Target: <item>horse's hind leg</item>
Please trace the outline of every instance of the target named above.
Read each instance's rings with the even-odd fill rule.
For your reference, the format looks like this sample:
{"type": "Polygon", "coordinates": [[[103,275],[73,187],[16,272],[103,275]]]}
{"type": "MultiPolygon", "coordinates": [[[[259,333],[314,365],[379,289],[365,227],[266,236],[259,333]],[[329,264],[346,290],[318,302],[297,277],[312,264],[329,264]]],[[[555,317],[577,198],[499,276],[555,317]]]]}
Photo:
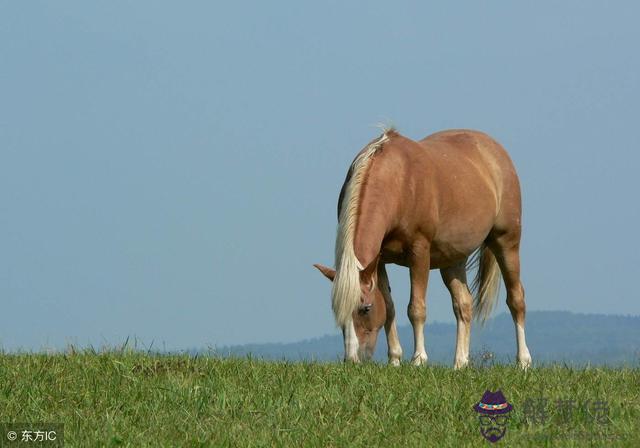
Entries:
{"type": "Polygon", "coordinates": [[[490,248],[496,257],[502,273],[507,292],[507,303],[515,325],[517,345],[517,361],[522,368],[528,368],[531,363],[531,357],[525,339],[525,316],[526,310],[524,289],[520,280],[519,233],[515,235],[506,233],[494,238],[489,239],[488,243],[490,248]]]}
{"type": "Polygon", "coordinates": [[[457,327],[456,348],[454,362],[454,368],[458,369],[466,366],[469,361],[469,354],[470,336],[472,313],[472,297],[467,284],[465,265],[460,265],[440,270],[444,282],[451,295],[453,308],[457,323],[457,327]]]}
{"type": "Polygon", "coordinates": [[[379,288],[385,300],[386,314],[385,329],[388,347],[388,352],[389,364],[399,367],[402,356],[402,351],[397,330],[395,315],[395,307],[391,296],[388,278],[384,263],[379,263],[378,272],[378,280],[379,288]]]}

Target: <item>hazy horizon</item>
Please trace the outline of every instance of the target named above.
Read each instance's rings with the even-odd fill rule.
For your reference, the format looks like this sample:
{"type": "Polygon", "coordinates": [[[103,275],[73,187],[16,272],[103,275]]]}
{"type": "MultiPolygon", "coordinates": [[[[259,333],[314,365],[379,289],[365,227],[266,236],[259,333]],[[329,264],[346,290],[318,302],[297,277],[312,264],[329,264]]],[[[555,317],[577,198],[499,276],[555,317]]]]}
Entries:
{"type": "MultiPolygon", "coordinates": [[[[640,316],[619,316],[551,311],[534,311],[529,313],[530,330],[527,335],[527,341],[537,367],[547,364],[568,364],[575,367],[591,365],[625,366],[640,366],[640,316]]],[[[344,354],[342,335],[334,334],[288,343],[261,343],[230,346],[198,348],[189,349],[188,354],[210,356],[275,360],[328,362],[342,361],[344,354]]],[[[516,345],[511,315],[506,310],[482,325],[474,325],[471,333],[470,354],[472,365],[485,366],[495,363],[514,364],[516,345]]],[[[430,365],[451,365],[455,355],[456,322],[434,322],[424,328],[430,365]]],[[[413,332],[410,323],[397,328],[403,350],[403,360],[409,363],[412,352],[413,332]]],[[[388,359],[386,339],[381,331],[373,359],[377,362],[386,363],[388,359]]]]}

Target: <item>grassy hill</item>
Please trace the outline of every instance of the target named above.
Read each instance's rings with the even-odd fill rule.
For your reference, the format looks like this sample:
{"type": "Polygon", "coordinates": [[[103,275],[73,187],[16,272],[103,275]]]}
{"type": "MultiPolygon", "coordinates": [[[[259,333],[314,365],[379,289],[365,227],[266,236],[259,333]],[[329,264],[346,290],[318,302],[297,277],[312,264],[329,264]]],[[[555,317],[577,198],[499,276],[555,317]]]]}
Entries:
{"type": "MultiPolygon", "coordinates": [[[[12,424],[58,423],[64,425],[65,446],[123,446],[148,447],[199,446],[313,446],[324,447],[361,446],[404,446],[473,447],[484,444],[474,406],[486,390],[502,390],[512,407],[503,446],[640,446],[640,371],[638,361],[640,318],[533,312],[529,316],[529,345],[539,365],[525,372],[509,364],[483,362],[482,351],[491,351],[511,363],[515,344],[511,319],[501,314],[474,335],[475,364],[458,372],[449,367],[453,353],[454,325],[432,324],[427,327],[427,341],[433,363],[426,367],[417,368],[405,363],[397,369],[377,362],[355,365],[338,362],[307,362],[300,359],[340,359],[343,346],[339,334],[293,344],[271,344],[228,348],[226,353],[252,353],[262,358],[288,358],[287,362],[211,355],[141,353],[130,349],[99,351],[91,350],[49,354],[0,352],[0,447],[11,446],[5,438],[12,424]],[[607,362],[617,368],[592,366],[607,362]],[[558,358],[568,363],[550,364],[558,358]]],[[[409,327],[400,331],[407,354],[411,349],[409,327]]],[[[384,360],[384,340],[380,340],[378,356],[384,360]]]]}
{"type": "MultiPolygon", "coordinates": [[[[179,355],[154,355],[131,352],[73,353],[62,354],[0,354],[0,422],[48,422],[64,424],[65,446],[205,447],[212,446],[309,446],[327,447],[362,446],[477,447],[486,443],[480,434],[478,416],[472,408],[486,389],[501,389],[513,407],[502,444],[506,446],[640,446],[640,369],[543,367],[524,371],[503,365],[486,368],[470,368],[459,371],[437,366],[417,368],[406,364],[398,368],[372,363],[353,365],[340,363],[274,362],[179,355]],[[576,405],[568,416],[556,403],[571,401],[576,405]]],[[[0,446],[7,446],[3,434],[0,446]]]]}
{"type": "MultiPolygon", "coordinates": [[[[580,314],[566,312],[538,311],[527,313],[527,342],[535,363],[565,363],[576,366],[593,365],[607,365],[614,366],[625,365],[640,366],[640,317],[580,314]]],[[[244,356],[250,354],[256,357],[268,359],[336,361],[341,358],[343,352],[342,337],[339,333],[288,344],[254,344],[216,348],[216,352],[223,355],[244,356]]],[[[511,362],[515,355],[515,337],[513,324],[509,314],[503,313],[490,320],[483,329],[477,323],[472,327],[471,350],[476,360],[482,359],[484,353],[492,352],[494,362],[511,362]]],[[[426,325],[425,338],[430,363],[449,365],[452,363],[455,345],[455,324],[443,323],[431,323],[426,325]]],[[[410,356],[413,345],[412,327],[399,327],[399,333],[406,359],[410,356]]],[[[382,331],[376,353],[376,360],[386,361],[386,342],[382,331]]]]}

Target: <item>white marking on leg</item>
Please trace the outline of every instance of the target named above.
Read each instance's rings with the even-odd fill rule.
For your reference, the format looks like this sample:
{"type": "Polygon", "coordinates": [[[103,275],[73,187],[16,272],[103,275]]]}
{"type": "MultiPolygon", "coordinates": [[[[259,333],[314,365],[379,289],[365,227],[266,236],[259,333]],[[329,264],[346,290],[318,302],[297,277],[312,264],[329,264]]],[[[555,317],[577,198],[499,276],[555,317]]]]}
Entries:
{"type": "Polygon", "coordinates": [[[422,365],[426,363],[428,358],[425,348],[424,341],[424,323],[417,323],[413,325],[414,333],[414,337],[415,349],[414,354],[412,358],[412,364],[418,366],[422,365]]]}
{"type": "Polygon", "coordinates": [[[355,362],[359,362],[358,354],[359,344],[352,319],[346,323],[344,330],[345,361],[346,360],[355,362]]]}
{"type": "Polygon", "coordinates": [[[526,344],[525,333],[524,326],[516,323],[517,356],[517,360],[519,364],[523,369],[527,369],[531,365],[532,359],[528,348],[526,344]]]}
{"type": "Polygon", "coordinates": [[[397,332],[396,321],[395,316],[391,323],[387,332],[388,353],[389,363],[393,366],[399,366],[402,355],[402,350],[397,332]]]}
{"type": "Polygon", "coordinates": [[[466,323],[465,341],[463,345],[463,356],[464,366],[468,365],[469,361],[470,341],[471,323],[470,321],[467,325],[466,323]]]}
{"type": "Polygon", "coordinates": [[[464,367],[468,364],[469,339],[469,332],[470,328],[460,317],[457,321],[456,349],[454,363],[454,369],[458,369],[464,367]]]}

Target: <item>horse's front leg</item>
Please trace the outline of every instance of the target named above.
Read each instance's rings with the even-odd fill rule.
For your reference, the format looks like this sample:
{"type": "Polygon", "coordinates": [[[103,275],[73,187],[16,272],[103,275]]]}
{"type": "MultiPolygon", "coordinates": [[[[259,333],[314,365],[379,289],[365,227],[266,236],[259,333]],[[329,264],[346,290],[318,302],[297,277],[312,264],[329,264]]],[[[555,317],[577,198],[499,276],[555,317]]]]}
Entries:
{"type": "Polygon", "coordinates": [[[386,311],[385,329],[388,347],[388,354],[389,364],[393,366],[399,366],[403,354],[397,330],[395,315],[395,307],[391,295],[391,291],[384,263],[380,263],[378,269],[378,280],[379,288],[384,298],[386,311]]]}
{"type": "Polygon", "coordinates": [[[397,331],[395,317],[393,317],[390,322],[388,320],[385,325],[385,329],[387,338],[388,346],[388,354],[389,364],[393,366],[400,366],[401,359],[403,354],[397,331]]]}
{"type": "Polygon", "coordinates": [[[352,318],[343,326],[344,350],[344,354],[345,352],[344,361],[350,361],[356,363],[360,362],[358,354],[359,344],[354,325],[352,318]]]}
{"type": "Polygon", "coordinates": [[[423,244],[413,248],[412,262],[410,266],[411,294],[408,309],[408,317],[413,327],[414,337],[414,354],[412,358],[412,363],[417,366],[425,364],[428,357],[425,349],[424,338],[424,327],[426,319],[426,291],[430,266],[429,249],[428,244],[423,244]]]}

